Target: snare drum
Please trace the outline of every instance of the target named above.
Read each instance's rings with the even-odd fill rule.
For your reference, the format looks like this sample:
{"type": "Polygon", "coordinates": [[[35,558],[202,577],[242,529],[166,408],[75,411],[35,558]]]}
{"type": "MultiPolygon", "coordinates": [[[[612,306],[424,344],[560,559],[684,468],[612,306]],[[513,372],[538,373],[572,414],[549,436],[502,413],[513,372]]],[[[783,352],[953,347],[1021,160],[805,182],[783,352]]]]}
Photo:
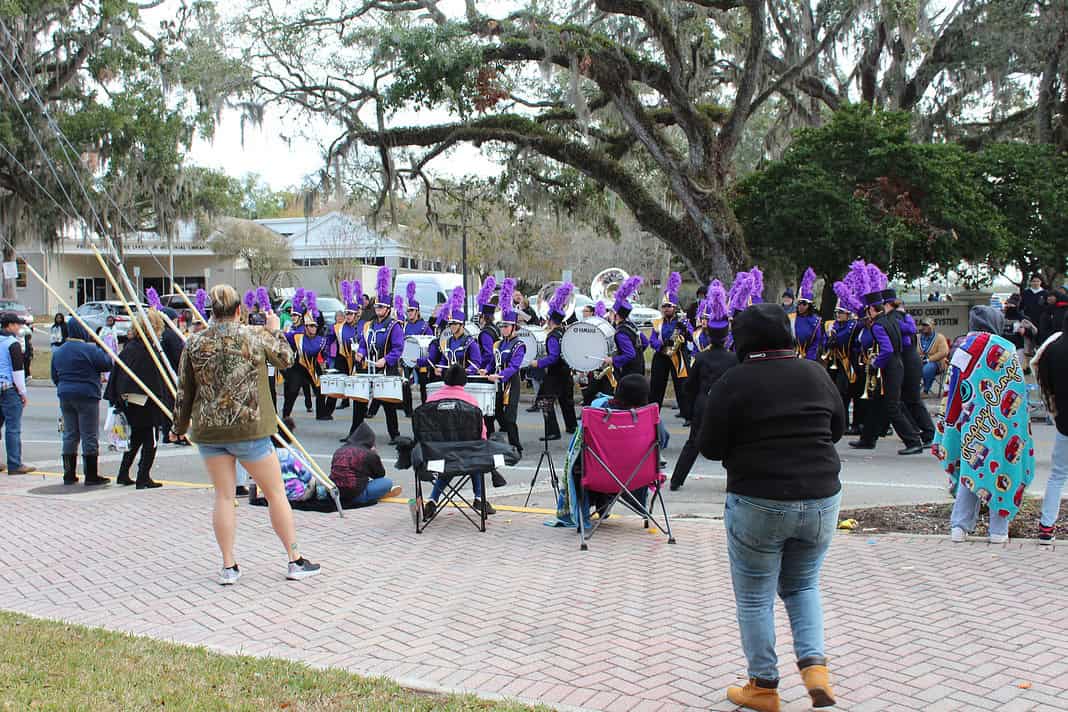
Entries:
{"type": "Polygon", "coordinates": [[[374,375],[372,383],[372,390],[373,400],[389,403],[403,403],[403,379],[401,376],[389,375],[374,375]]]}
{"type": "Polygon", "coordinates": [[[344,397],[362,403],[370,403],[372,396],[372,381],[374,377],[369,374],[358,374],[345,377],[344,397]]]}
{"type": "Polygon", "coordinates": [[[546,355],[546,341],[547,335],[543,328],[536,327],[531,328],[520,328],[517,333],[517,338],[524,343],[525,349],[522,365],[522,367],[528,367],[536,360],[546,355]]]}
{"type": "Polygon", "coordinates": [[[566,363],[575,371],[588,372],[598,370],[604,366],[604,359],[616,353],[615,328],[607,320],[597,317],[591,317],[586,320],[574,323],[565,332],[561,342],[561,354],[566,363]]]}
{"type": "Polygon", "coordinates": [[[341,398],[345,396],[345,376],[338,373],[329,373],[322,376],[320,380],[322,394],[327,397],[341,398]]]}
{"type": "Polygon", "coordinates": [[[498,388],[496,384],[492,383],[487,383],[473,382],[469,381],[465,386],[465,390],[476,398],[484,416],[493,417],[495,413],[496,396],[498,388]]]}
{"type": "Polygon", "coordinates": [[[427,357],[429,345],[433,342],[435,337],[431,335],[410,335],[405,338],[401,359],[402,363],[407,367],[412,368],[416,367],[419,359],[427,357]]]}

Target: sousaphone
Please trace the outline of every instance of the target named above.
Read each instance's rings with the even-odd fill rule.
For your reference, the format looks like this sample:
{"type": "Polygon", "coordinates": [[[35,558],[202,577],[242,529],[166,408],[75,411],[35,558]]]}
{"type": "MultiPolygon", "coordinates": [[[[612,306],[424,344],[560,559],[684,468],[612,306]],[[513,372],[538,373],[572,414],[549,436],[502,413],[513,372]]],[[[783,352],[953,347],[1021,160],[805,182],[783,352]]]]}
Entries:
{"type": "MultiPolygon", "coordinates": [[[[554,281],[546,284],[539,290],[536,301],[535,310],[539,318],[544,321],[548,318],[549,312],[549,304],[555,292],[564,283],[559,281],[554,281]]],[[[573,289],[571,295],[565,307],[564,314],[565,321],[574,314],[576,301],[576,295],[573,289]]]]}
{"type": "Polygon", "coordinates": [[[603,301],[610,309],[616,292],[623,282],[629,277],[628,273],[620,268],[608,268],[598,273],[593,279],[590,289],[590,297],[594,302],[603,301]]]}

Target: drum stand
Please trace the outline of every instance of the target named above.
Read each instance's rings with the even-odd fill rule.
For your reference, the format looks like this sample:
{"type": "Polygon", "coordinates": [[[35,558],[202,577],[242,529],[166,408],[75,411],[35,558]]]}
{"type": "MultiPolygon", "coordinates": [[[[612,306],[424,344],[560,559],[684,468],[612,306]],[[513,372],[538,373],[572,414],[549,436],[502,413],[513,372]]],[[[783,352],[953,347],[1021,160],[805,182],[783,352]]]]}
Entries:
{"type": "Polygon", "coordinates": [[[553,459],[549,450],[548,429],[549,416],[555,406],[556,396],[542,396],[536,398],[536,404],[541,410],[543,414],[543,425],[546,438],[543,438],[543,448],[530,485],[524,507],[528,505],[543,464],[546,463],[552,486],[557,500],[559,499],[559,483],[558,476],[553,459]]]}

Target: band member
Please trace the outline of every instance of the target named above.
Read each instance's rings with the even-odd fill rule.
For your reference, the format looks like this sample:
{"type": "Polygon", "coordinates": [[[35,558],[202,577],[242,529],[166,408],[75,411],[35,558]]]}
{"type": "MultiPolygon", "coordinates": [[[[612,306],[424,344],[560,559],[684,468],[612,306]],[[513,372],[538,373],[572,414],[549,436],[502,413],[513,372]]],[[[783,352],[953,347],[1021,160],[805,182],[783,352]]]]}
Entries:
{"type": "Polygon", "coordinates": [[[859,340],[863,325],[853,317],[853,310],[863,311],[863,306],[844,282],[840,281],[834,284],[834,289],[839,300],[835,313],[835,319],[826,325],[825,358],[829,374],[842,397],[846,415],[850,418],[850,404],[853,409],[848,432],[860,434],[861,412],[866,401],[860,400],[864,390],[863,369],[860,365],[859,356],[860,351],[859,340]]]}
{"type": "MultiPolygon", "coordinates": [[[[697,314],[703,317],[704,325],[701,330],[710,345],[697,353],[686,384],[689,389],[688,395],[693,405],[693,420],[689,436],[681,451],[670,480],[670,489],[674,491],[682,487],[691,470],[699,452],[698,442],[708,389],[728,370],[738,364],[737,356],[725,348],[730,325],[726,291],[719,280],[713,280],[706,291],[706,300],[698,306],[697,314]]],[[[698,335],[695,340],[702,338],[698,335]]]]}
{"type": "MultiPolygon", "coordinates": [[[[692,364],[698,354],[711,348],[713,341],[713,337],[709,330],[709,323],[708,300],[704,299],[698,304],[694,311],[695,328],[691,335],[691,340],[689,344],[691,354],[693,358],[692,364]]],[[[708,292],[706,286],[703,293],[707,296],[708,292]]]]}
{"type": "Polygon", "coordinates": [[[466,315],[464,311],[465,291],[459,286],[454,289],[448,302],[443,305],[439,315],[439,322],[446,325],[438,338],[429,345],[427,357],[419,360],[417,365],[429,367],[436,377],[441,377],[446,369],[454,363],[462,364],[469,375],[478,373],[482,363],[481,354],[476,340],[466,333],[466,315]]]}
{"type": "Polygon", "coordinates": [[[918,348],[918,328],[912,316],[905,311],[901,302],[892,288],[883,291],[884,308],[890,316],[897,319],[902,338],[902,361],[904,370],[901,395],[902,407],[919,431],[924,447],[929,447],[934,441],[935,427],[929,412],[922,402],[922,361],[918,348]]]}
{"type": "MultiPolygon", "coordinates": [[[[478,347],[483,360],[478,374],[484,376],[496,372],[496,346],[501,338],[501,333],[494,322],[496,307],[493,298],[496,287],[496,278],[491,275],[486,277],[478,294],[476,300],[479,310],[478,322],[480,329],[478,336],[478,347]]],[[[487,435],[494,433],[495,418],[491,416],[484,416],[487,435]]]]}
{"type": "MultiPolygon", "coordinates": [[[[401,376],[399,365],[403,347],[403,325],[392,316],[391,273],[387,266],[379,267],[376,283],[376,299],[373,304],[374,318],[366,323],[360,336],[358,349],[355,355],[357,368],[362,368],[371,373],[393,376],[401,376]]],[[[397,403],[380,402],[385,415],[390,444],[394,444],[399,435],[397,403]]],[[[350,437],[367,417],[368,404],[357,401],[353,403],[352,425],[349,433],[350,437]]]]}
{"type": "Polygon", "coordinates": [[[287,339],[294,350],[296,357],[293,364],[284,374],[284,388],[283,417],[290,417],[294,404],[303,388],[308,387],[314,395],[316,420],[333,420],[330,410],[320,391],[321,360],[328,351],[332,340],[331,335],[321,336],[316,316],[315,292],[308,292],[302,326],[286,334],[287,339]]]}
{"type": "Polygon", "coordinates": [[[519,407],[521,384],[520,370],[525,356],[525,345],[518,337],[518,314],[512,305],[512,296],[516,281],[508,277],[502,284],[499,301],[505,305],[500,322],[501,339],[495,344],[493,371],[487,375],[490,380],[499,384],[496,400],[495,418],[508,437],[509,443],[522,454],[522,445],[520,441],[517,423],[519,407]]]}
{"type": "MultiPolygon", "coordinates": [[[[611,359],[607,357],[601,370],[581,374],[583,379],[580,383],[584,407],[592,405],[594,399],[602,394],[612,394],[614,390],[615,379],[612,373],[611,359]]],[[[603,301],[599,300],[594,304],[588,304],[583,308],[584,320],[595,318],[608,319],[608,313],[603,301]]]]}
{"type": "MultiPolygon", "coordinates": [[[[538,401],[551,398],[558,400],[564,419],[566,431],[571,434],[578,428],[574,404],[574,384],[570,368],[561,356],[561,343],[564,331],[563,325],[566,320],[566,307],[574,289],[574,285],[566,281],[558,288],[549,303],[549,312],[547,320],[548,330],[546,342],[546,356],[536,361],[534,365],[546,372],[536,397],[538,401]]],[[[540,440],[559,440],[561,435],[554,407],[546,403],[545,412],[545,420],[546,434],[540,440]]]]}
{"type": "Polygon", "coordinates": [[[813,361],[818,361],[824,345],[824,336],[819,315],[815,312],[813,304],[814,292],[814,285],[817,277],[814,271],[810,266],[803,275],[799,290],[795,313],[789,315],[792,322],[798,356],[813,361]]]}
{"type": "Polygon", "coordinates": [[[901,407],[900,398],[903,375],[903,366],[901,358],[901,335],[897,320],[883,310],[885,278],[875,265],[869,265],[877,274],[869,277],[868,285],[875,288],[864,295],[863,301],[873,344],[866,355],[866,389],[869,402],[865,421],[860,439],[849,443],[850,447],[858,449],[874,449],[878,439],[891,423],[906,447],[898,451],[900,455],[920,454],[923,450],[920,436],[901,407]]]}
{"type": "Polygon", "coordinates": [[[587,304],[582,307],[582,319],[585,320],[592,318],[595,314],[595,306],[592,304],[587,304]]]}
{"type": "Polygon", "coordinates": [[[623,376],[633,374],[645,375],[645,366],[644,353],[647,346],[644,335],[640,333],[636,325],[628,319],[633,305],[628,301],[641,285],[643,279],[639,276],[631,276],[626,279],[616,292],[611,316],[615,329],[614,339],[616,347],[616,355],[605,358],[605,364],[612,367],[612,384],[617,383],[623,376]]]}
{"type": "Polygon", "coordinates": [[[654,352],[651,369],[650,401],[662,406],[669,375],[673,383],[681,417],[687,422],[690,418],[689,402],[686,396],[685,380],[688,375],[689,356],[687,344],[691,339],[691,327],[678,316],[678,290],[681,285],[681,275],[677,272],[671,272],[665,289],[661,307],[662,318],[654,321],[649,341],[654,352]]]}
{"type": "MultiPolygon", "coordinates": [[[[433,329],[422,319],[419,303],[416,299],[416,286],[413,281],[409,281],[406,288],[407,307],[406,312],[406,320],[403,333],[405,337],[412,336],[433,336],[433,329]]],[[[421,403],[426,403],[427,397],[426,388],[429,370],[427,366],[411,368],[405,365],[404,369],[407,382],[405,386],[405,411],[411,418],[412,404],[411,383],[414,379],[418,384],[420,391],[421,403]]]]}

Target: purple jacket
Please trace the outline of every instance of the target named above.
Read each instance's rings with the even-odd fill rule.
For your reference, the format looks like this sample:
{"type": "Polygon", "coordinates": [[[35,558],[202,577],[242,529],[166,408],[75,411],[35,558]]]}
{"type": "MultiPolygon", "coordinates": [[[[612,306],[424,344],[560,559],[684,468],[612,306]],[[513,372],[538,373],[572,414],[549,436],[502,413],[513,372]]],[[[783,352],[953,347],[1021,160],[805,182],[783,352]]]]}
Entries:
{"type": "Polygon", "coordinates": [[[551,332],[546,340],[546,356],[536,361],[534,365],[538,368],[546,369],[560,361],[561,355],[561,341],[558,335],[551,332]]]}
{"type": "Polygon", "coordinates": [[[666,320],[662,322],[659,329],[653,328],[650,336],[649,343],[654,351],[659,351],[664,345],[672,340],[676,329],[682,330],[689,341],[692,336],[692,331],[689,325],[685,320],[676,317],[669,321],[666,320]]]}
{"type": "Polygon", "coordinates": [[[465,363],[467,374],[476,374],[481,366],[482,360],[477,340],[465,334],[458,339],[448,335],[446,342],[447,355],[441,348],[442,337],[433,340],[428,347],[427,358],[419,360],[418,366],[422,367],[430,365],[444,368],[454,362],[465,363]]]}
{"type": "Polygon", "coordinates": [[[803,349],[805,358],[814,361],[818,360],[820,351],[824,340],[824,333],[820,326],[820,319],[818,315],[813,314],[804,316],[796,315],[793,321],[794,334],[798,344],[799,351],[803,349]]]}
{"type": "Polygon", "coordinates": [[[621,370],[624,366],[638,356],[631,339],[629,335],[623,332],[617,330],[614,336],[617,351],[616,355],[612,358],[613,367],[617,370],[621,370]]]}
{"type": "Polygon", "coordinates": [[[871,328],[871,332],[874,339],[878,344],[879,348],[879,354],[875,360],[874,366],[880,369],[884,368],[889,362],[894,354],[893,344],[888,334],[882,324],[876,323],[871,328]]]}
{"type": "Polygon", "coordinates": [[[404,342],[403,329],[398,321],[390,317],[382,321],[373,320],[361,335],[359,347],[359,352],[365,359],[369,358],[370,344],[374,344],[375,358],[384,358],[388,369],[396,366],[402,355],[404,342]]]}
{"type": "Polygon", "coordinates": [[[415,322],[405,322],[403,334],[405,336],[433,335],[433,331],[427,323],[422,319],[420,319],[415,322]]]}
{"type": "MultiPolygon", "coordinates": [[[[502,383],[506,383],[520,371],[525,354],[525,344],[517,338],[513,338],[510,340],[501,340],[498,352],[500,358],[501,364],[500,374],[502,383]]],[[[494,363],[494,369],[496,369],[496,363],[494,363]]]]}

